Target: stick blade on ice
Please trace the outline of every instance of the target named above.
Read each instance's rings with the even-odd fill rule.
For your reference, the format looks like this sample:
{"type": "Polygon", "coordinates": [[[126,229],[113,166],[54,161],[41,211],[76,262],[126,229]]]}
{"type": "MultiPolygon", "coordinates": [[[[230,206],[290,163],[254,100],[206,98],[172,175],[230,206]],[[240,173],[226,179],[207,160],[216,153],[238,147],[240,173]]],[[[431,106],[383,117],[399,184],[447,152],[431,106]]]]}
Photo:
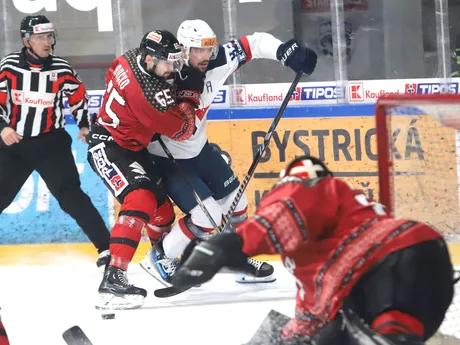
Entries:
{"type": "Polygon", "coordinates": [[[74,326],[66,330],[63,334],[63,338],[67,345],[93,345],[81,328],[78,326],[74,326]]]}
{"type": "Polygon", "coordinates": [[[184,292],[192,288],[194,286],[181,287],[172,286],[168,287],[157,289],[154,292],[155,297],[160,298],[166,298],[175,296],[184,292]]]}

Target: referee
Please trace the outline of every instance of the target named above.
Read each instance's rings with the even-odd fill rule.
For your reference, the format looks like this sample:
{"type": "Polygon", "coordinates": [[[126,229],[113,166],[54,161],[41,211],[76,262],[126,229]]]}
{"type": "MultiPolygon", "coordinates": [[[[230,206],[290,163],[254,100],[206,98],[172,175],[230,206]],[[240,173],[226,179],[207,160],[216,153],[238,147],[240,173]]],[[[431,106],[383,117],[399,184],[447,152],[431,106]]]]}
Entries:
{"type": "Polygon", "coordinates": [[[25,182],[34,170],[40,174],[50,191],[58,201],[61,208],[75,220],[99,252],[98,266],[104,265],[109,258],[109,246],[110,234],[102,218],[88,197],[81,189],[79,176],[71,149],[72,139],[65,130],[63,95],[67,95],[70,109],[80,130],[77,138],[86,143],[85,137],[88,133],[88,97],[84,86],[76,73],[66,60],[52,55],[56,41],[56,34],[53,24],[43,15],[25,17],[22,21],[20,29],[24,47],[20,51],[9,54],[0,63],[0,214],[9,206],[25,182]]]}

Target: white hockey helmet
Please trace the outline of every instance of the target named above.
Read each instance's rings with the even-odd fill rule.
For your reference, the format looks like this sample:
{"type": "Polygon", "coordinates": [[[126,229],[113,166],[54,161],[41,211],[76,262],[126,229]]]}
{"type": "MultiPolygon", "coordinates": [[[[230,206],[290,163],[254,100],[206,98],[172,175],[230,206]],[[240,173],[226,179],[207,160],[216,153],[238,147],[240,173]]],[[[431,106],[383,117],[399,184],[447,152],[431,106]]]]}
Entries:
{"type": "Polygon", "coordinates": [[[210,59],[214,59],[217,57],[218,49],[217,40],[216,35],[209,25],[205,21],[198,19],[192,20],[186,20],[180,24],[177,33],[177,38],[180,44],[184,46],[185,51],[187,55],[186,61],[188,62],[189,53],[191,48],[212,48],[212,53],[210,59]]]}

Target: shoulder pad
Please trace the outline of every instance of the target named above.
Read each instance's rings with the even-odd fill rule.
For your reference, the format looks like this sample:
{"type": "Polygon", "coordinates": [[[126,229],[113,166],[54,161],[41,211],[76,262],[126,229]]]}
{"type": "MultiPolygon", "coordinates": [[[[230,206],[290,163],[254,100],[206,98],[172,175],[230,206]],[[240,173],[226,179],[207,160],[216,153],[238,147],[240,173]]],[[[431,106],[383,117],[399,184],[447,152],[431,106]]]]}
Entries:
{"type": "Polygon", "coordinates": [[[145,99],[157,110],[161,112],[165,112],[176,105],[175,93],[172,85],[164,80],[148,75],[139,68],[137,61],[137,57],[140,53],[139,48],[138,48],[127,51],[123,56],[126,60],[144,94],[145,99]],[[164,96],[158,97],[158,93],[164,94],[168,92],[173,101],[167,103],[164,99],[164,96]]]}

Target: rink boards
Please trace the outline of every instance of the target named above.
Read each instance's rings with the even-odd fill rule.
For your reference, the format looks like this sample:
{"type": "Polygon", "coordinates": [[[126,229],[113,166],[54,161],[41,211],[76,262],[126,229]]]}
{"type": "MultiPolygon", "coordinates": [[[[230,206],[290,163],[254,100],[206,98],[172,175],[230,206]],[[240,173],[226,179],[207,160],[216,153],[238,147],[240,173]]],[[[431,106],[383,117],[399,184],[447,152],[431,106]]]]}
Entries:
{"type": "MultiPolygon", "coordinates": [[[[332,170],[373,199],[378,199],[378,181],[375,140],[374,105],[346,105],[338,106],[326,105],[309,107],[305,106],[291,107],[287,109],[246,191],[250,204],[250,213],[254,211],[256,205],[277,179],[278,173],[290,159],[297,155],[309,153],[326,160],[332,170]]],[[[95,257],[94,250],[74,221],[63,212],[38,175],[35,172],[23,187],[13,203],[0,218],[0,254],[0,264],[40,264],[52,262],[55,254],[67,256],[71,260],[77,255],[95,257]]],[[[218,145],[230,156],[232,166],[239,177],[244,176],[278,109],[277,107],[263,108],[244,108],[214,109],[209,112],[210,121],[208,130],[209,140],[218,145]]],[[[74,140],[72,147],[84,190],[90,197],[108,224],[112,224],[115,218],[117,207],[105,187],[92,171],[86,160],[86,146],[79,141],[74,140]]],[[[405,145],[409,140],[409,131],[401,131],[396,140],[396,144],[404,160],[403,164],[410,165],[411,160],[420,158],[405,145]]],[[[452,243],[451,250],[455,262],[460,263],[460,247],[452,243]]],[[[73,138],[77,136],[78,129],[69,117],[67,129],[73,138]]],[[[142,242],[137,259],[143,256],[149,245],[142,242]]],[[[447,234],[454,234],[452,230],[447,230],[447,234]]],[[[420,137],[424,146],[423,132],[420,137]]]]}

